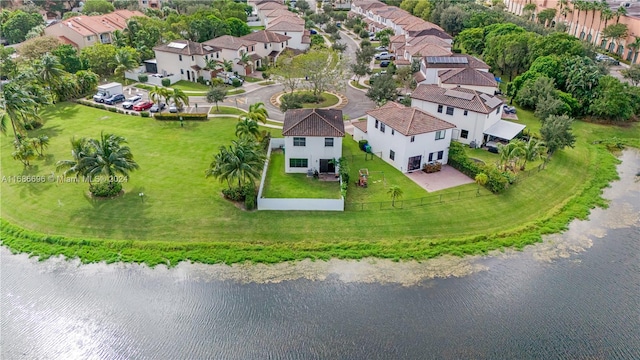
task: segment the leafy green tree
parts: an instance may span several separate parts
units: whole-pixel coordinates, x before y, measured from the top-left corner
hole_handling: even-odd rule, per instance
[[[125,80],[125,71],[131,71],[139,67],[139,55],[137,51],[133,48],[129,47],[123,47],[116,50],[114,59],[113,60],[113,64],[115,65],[114,74],[119,77],[122,77],[123,81]]]
[[[33,61],[42,57],[44,54],[53,52],[57,47],[61,45],[60,41],[58,39],[51,36],[45,36],[41,37],[30,39],[24,42],[18,49],[18,53],[22,59],[29,61]]]
[[[82,49],[80,55],[81,60],[87,63],[91,71],[100,76],[108,76],[114,73],[116,66],[113,60],[116,55],[116,47],[110,44],[94,44],[96,45],[89,46]]]
[[[299,68],[309,82],[313,95],[318,96],[325,91],[338,91],[344,89],[346,76],[346,65],[344,60],[335,51],[328,49],[323,49],[303,54],[298,56],[293,59],[293,63]]]
[[[467,13],[458,6],[451,6],[444,10],[440,16],[440,23],[443,29],[448,33],[455,37],[464,29],[464,24],[468,18]]]
[[[515,33],[505,35],[487,36],[487,43],[484,52],[484,60],[493,68],[505,75],[509,74],[509,81],[513,76],[522,72],[530,66],[531,52],[533,46],[536,39],[537,35],[529,32]]]
[[[602,119],[616,121],[616,122],[629,121],[634,114],[634,107],[632,101],[624,84],[617,79],[611,76],[603,76],[599,81],[598,85],[595,90],[596,96],[588,111],[595,116]]]
[[[369,62],[356,61],[355,63],[350,64],[350,69],[352,73],[356,76],[356,82],[360,82],[359,81],[361,77],[366,75],[371,74],[371,70],[369,66]]]
[[[315,35],[311,35],[311,47],[316,48],[320,47],[324,47],[325,43],[324,37],[323,36],[318,34],[313,34]]]
[[[51,85],[50,90],[52,99],[56,99],[59,101],[65,101],[76,98],[80,97],[79,87],[78,85],[77,78],[74,74],[70,74],[65,72]]]
[[[13,159],[21,161],[25,167],[30,167],[30,162],[36,158],[36,152],[34,147],[33,142],[29,141],[29,139],[20,137],[19,140],[14,141],[15,149],[12,153]]]
[[[96,74],[91,71],[87,70],[81,70],[75,73],[78,89],[79,95],[83,96],[94,92],[99,82],[99,78]]]
[[[25,88],[24,84],[12,81],[6,84],[1,88],[0,107],[0,129],[3,133],[7,133],[7,121],[11,123],[12,128],[16,142],[19,143],[19,136],[24,130],[25,123],[33,119],[39,118],[38,111],[38,104],[32,95]]]
[[[430,15],[433,8],[433,4],[428,0],[419,0],[418,2],[413,9],[412,14],[415,16],[422,18],[424,20],[429,20]]]
[[[257,139],[260,134],[259,126],[258,126],[257,122],[245,116],[241,117],[236,125],[235,135],[240,138],[244,138],[247,137],[251,139]]]
[[[619,72],[623,75],[624,79],[628,79],[631,81],[632,85],[637,86],[640,84],[640,65],[636,64],[632,65],[627,69],[624,69]]]
[[[467,52],[479,55],[483,53],[485,45],[484,34],[484,30],[481,28],[470,28],[462,31],[457,35],[455,43],[465,49]]]
[[[74,74],[78,71],[84,69],[84,65],[80,59],[78,52],[72,45],[68,44],[62,44],[53,49],[52,54],[59,58],[60,63],[67,72]]]
[[[545,26],[548,26],[555,17],[557,12],[557,10],[553,8],[549,8],[541,11],[538,15],[538,22]]]
[[[537,60],[540,57],[552,55],[561,56],[583,56],[587,55],[587,48],[583,42],[567,33],[559,32],[555,32],[548,35],[539,37],[536,40],[532,50],[532,57]]]
[[[515,101],[521,106],[530,109],[536,109],[536,105],[541,101],[554,93],[555,87],[552,79],[544,76],[540,76],[534,80],[527,80],[517,94]]]
[[[233,36],[240,37],[251,33],[251,30],[245,21],[239,20],[241,19],[231,17],[226,19],[225,21],[227,25],[228,34]]]
[[[396,85],[395,81],[390,73],[388,73],[377,77],[373,83],[371,83],[366,95],[368,98],[380,105],[384,104],[388,101],[394,101],[397,97],[397,92]]]
[[[564,149],[566,147],[573,147],[575,143],[576,139],[572,132],[571,126],[573,121],[573,119],[566,115],[552,115],[545,120],[540,130],[540,132],[547,148],[547,159],[549,159],[556,151]]]
[[[2,23],[0,28],[2,31],[3,37],[11,44],[19,43],[24,41],[28,32],[35,27],[44,24],[42,16],[37,13],[29,13],[18,9],[9,13],[8,17]]]
[[[15,52],[15,48],[5,47],[0,44],[0,77],[12,78],[16,73],[18,69],[17,65],[12,56]]]
[[[106,14],[115,11],[115,7],[112,3],[105,0],[86,0],[86,1],[81,11],[85,14],[93,14],[91,13]]]
[[[555,96],[555,92],[549,94],[545,97],[540,99],[540,101],[536,104],[535,111],[534,115],[540,119],[544,121],[547,117],[551,115],[555,115],[570,114],[571,112],[570,108],[561,100]]]
[[[389,194],[392,200],[392,207],[395,207],[395,201],[403,196],[403,191],[399,186],[395,185],[390,185],[387,191],[387,194]]]
[[[522,148],[522,154],[523,162],[520,169],[525,171],[527,162],[531,161],[535,161],[535,160],[543,155],[545,148],[545,143],[536,138],[530,137],[528,141],[524,145]]]
[[[74,17],[82,15],[80,12],[70,11],[68,12],[67,12],[63,15],[62,20],[66,20]]]
[[[310,7],[309,3],[305,0],[299,0],[298,2],[297,0],[295,7],[303,13],[310,9]]]
[[[226,98],[227,94],[227,88],[223,85],[218,85],[210,88],[207,93],[206,98],[207,102],[210,103],[215,103],[216,107],[216,110],[219,111],[218,103],[222,101]]]
[[[477,173],[474,179],[477,185],[478,185],[477,190],[477,191],[479,194],[480,186],[484,186],[488,181],[488,177],[487,174],[483,173]]]
[[[380,43],[381,46],[388,47],[390,44],[390,37],[394,35],[394,33],[392,29],[386,28],[376,33],[376,37],[379,39]]]
[[[628,26],[625,24],[618,23],[607,26],[602,32],[603,39],[611,40],[615,43],[619,43],[621,39],[627,38],[628,34]]]
[[[599,80],[603,75],[600,69],[591,59],[584,57],[568,57],[563,59],[563,74],[566,78],[565,89],[569,93],[579,101],[581,105],[581,111],[584,112],[589,106],[593,100],[594,96],[594,92]]]

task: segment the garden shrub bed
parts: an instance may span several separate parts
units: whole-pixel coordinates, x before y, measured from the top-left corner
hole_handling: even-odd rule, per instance
[[[161,113],[153,115],[156,120],[171,121],[179,121],[181,117],[183,121],[206,121],[208,118],[208,114],[204,113]]]

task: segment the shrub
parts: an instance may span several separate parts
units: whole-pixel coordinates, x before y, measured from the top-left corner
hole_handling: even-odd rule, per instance
[[[368,143],[368,140],[359,140],[358,142],[359,148],[363,151],[365,151],[365,147]]]
[[[118,109],[114,107],[110,107],[109,106],[108,111],[112,112],[116,113],[114,112],[117,112]]]
[[[464,146],[457,142],[451,142],[449,152],[449,157],[448,164],[473,179],[479,173],[483,172],[489,177],[485,187],[494,193],[499,193],[505,190],[515,179],[505,174],[493,166],[478,164],[468,158],[464,150]]]
[[[146,118],[148,118],[150,115],[150,113],[146,111],[142,111],[141,113],[140,111],[140,116]]]
[[[203,76],[198,76],[197,80],[197,84],[198,83],[205,85],[206,83],[206,82]]]
[[[252,210],[256,208],[257,197],[254,184],[248,184],[243,188],[244,196],[244,201],[245,209],[248,210]]]
[[[302,108],[302,102],[300,98],[297,94],[286,94],[281,97],[281,100],[280,109],[283,113],[289,109],[295,109]]]
[[[171,83],[170,79],[166,78],[163,78],[161,81],[162,86],[167,87],[171,85]]]
[[[240,79],[234,78],[232,81],[232,86],[236,88],[240,87],[241,85],[242,87],[242,81],[238,80]]]
[[[148,75],[144,74],[139,74],[138,77],[139,82],[146,83],[148,80]]]
[[[268,71],[267,72],[266,70],[262,72],[262,78],[265,80],[269,79],[270,75]]]
[[[157,113],[153,116],[156,120],[175,121],[179,121],[180,117],[185,121],[204,121],[208,119],[208,114],[204,113],[183,113],[179,114],[173,113]]]
[[[109,197],[114,196],[118,194],[122,191],[122,187],[121,183],[117,182],[110,183],[108,182],[92,184],[89,189],[92,195],[98,197]]]
[[[434,173],[440,171],[442,167],[442,165],[441,163],[436,161],[437,162],[431,163],[425,163],[423,167],[423,171],[427,173]]]
[[[368,39],[369,37],[369,32],[365,29],[363,29],[358,33],[360,38],[364,39]]]

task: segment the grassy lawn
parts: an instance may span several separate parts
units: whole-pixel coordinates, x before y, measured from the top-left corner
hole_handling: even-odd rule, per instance
[[[210,87],[196,82],[193,82],[182,80],[179,81],[171,85],[170,87],[177,89],[179,89],[185,91],[194,91],[203,92],[206,94]]]
[[[263,192],[264,198],[315,198],[340,199],[340,189],[339,182],[334,182],[322,181],[309,177],[305,174],[289,174],[285,173],[285,157],[283,151],[274,151],[271,155]]]
[[[264,86],[271,85],[275,84],[275,81],[271,81],[271,80],[269,81],[264,81],[259,83],[259,85]]]
[[[336,96],[332,94],[323,91],[322,96],[324,100],[322,102],[318,103],[303,103],[302,106],[304,108],[322,108],[332,106],[338,104],[339,100],[340,99]],[[301,91],[296,93],[305,93]]]
[[[250,30],[263,30],[266,28],[263,26],[250,26],[250,28],[249,26]]]
[[[69,103],[61,103],[43,110],[44,128],[30,132],[31,137],[46,134],[51,139],[46,158],[33,161],[32,168],[25,169],[20,162],[12,159],[12,136],[0,136],[0,178],[27,175],[48,178],[61,174],[55,170],[55,162],[70,157],[70,140],[73,136],[98,138],[101,131],[125,136],[140,167],[124,185],[124,195],[111,200],[93,200],[87,196],[88,184],[47,181],[43,183],[0,181],[1,241],[12,249],[46,257],[57,254],[80,258],[84,261],[129,261],[173,264],[186,259],[205,263],[254,261],[267,263],[306,258],[359,258],[369,256],[400,259],[424,259],[446,253],[457,255],[480,253],[505,246],[521,247],[539,240],[542,234],[561,231],[573,217],[585,218],[591,207],[604,203],[599,197],[601,190],[615,175],[615,158],[605,150],[591,144],[596,140],[615,136],[640,148],[640,124],[617,127],[576,122],[574,128],[578,139],[575,148],[561,151],[554,155],[546,170],[524,179],[501,195],[474,196],[434,205],[391,210],[349,211],[328,214],[323,212],[245,212],[222,198],[219,192],[228,185],[203,176],[219,146],[228,145],[233,137],[236,118],[215,118],[205,122],[185,122],[183,129],[179,123],[127,116]],[[347,137],[344,141],[344,153],[349,159],[351,177],[346,203],[388,201],[387,185],[399,185],[406,199],[430,195],[379,159],[366,160],[354,141]],[[369,188],[355,188],[359,168],[368,168],[370,173]],[[471,184],[435,193],[452,194],[476,188]],[[266,129],[278,137],[278,129]]]
[[[238,108],[226,106],[218,106],[218,110],[215,105],[213,105],[210,110],[209,114],[221,114],[242,115],[247,113],[243,110]]]
[[[253,83],[262,81],[265,79],[259,78],[248,76],[244,76],[243,79],[248,82]]]
[[[352,80],[351,79],[350,84],[353,86],[359,89],[367,89],[367,87],[354,80]]]
[[[228,90],[227,95],[236,95],[241,94],[246,92],[246,90],[237,88],[236,89]],[[205,94],[206,96],[206,93]]]

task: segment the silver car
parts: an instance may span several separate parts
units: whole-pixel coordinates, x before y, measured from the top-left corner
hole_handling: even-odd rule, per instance
[[[141,100],[143,98],[139,95],[135,95],[126,99],[126,100],[122,105],[124,109],[132,109],[133,105],[137,102]]]

